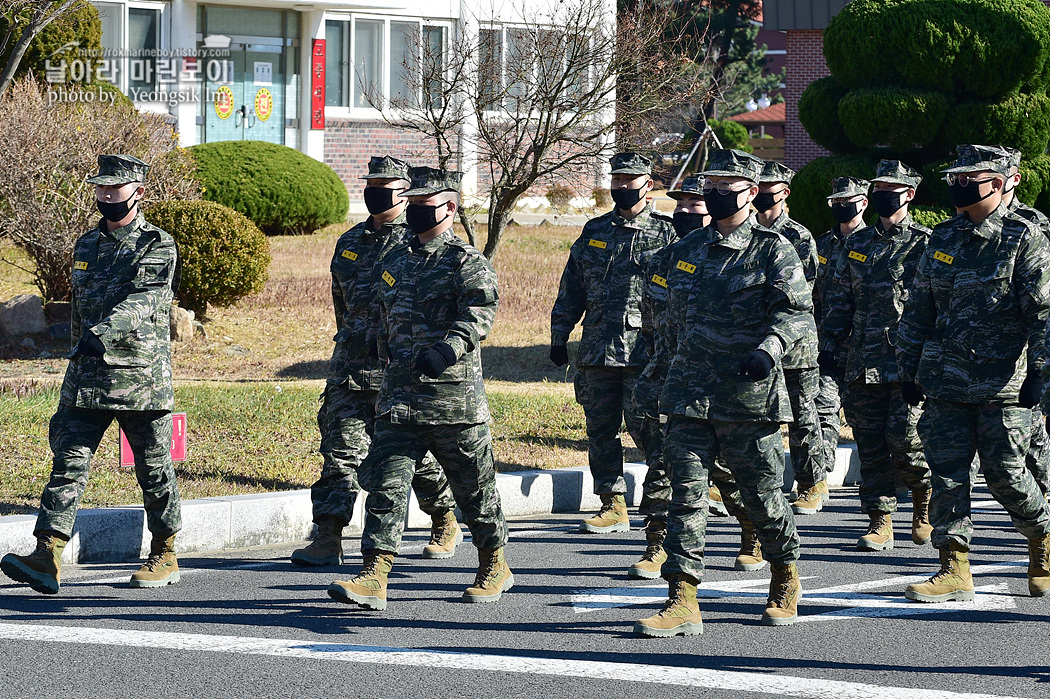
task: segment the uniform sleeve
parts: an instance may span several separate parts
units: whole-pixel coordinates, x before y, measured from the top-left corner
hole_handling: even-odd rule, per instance
[[[651,357],[655,355],[655,339],[658,332],[657,324],[667,299],[667,287],[666,287],[668,248],[664,247],[651,258],[647,268],[640,305],[641,315],[641,335]]]
[[[827,270],[825,281],[825,293],[822,300],[823,310],[822,327],[824,334],[824,342],[821,349],[831,351],[837,354],[846,344],[852,332],[854,315],[856,307],[853,295],[852,270],[848,260],[849,249],[844,246],[835,262],[834,270]]]
[[[346,305],[341,286],[338,282],[337,275],[333,272],[331,276],[331,293],[333,301],[333,307],[335,315],[337,332],[342,329],[346,311]]]
[[[551,345],[563,345],[567,344],[571,331],[583,316],[586,306],[586,293],[581,272],[575,254],[575,245],[571,250],[560,281],[558,296],[551,312]]]
[[[936,315],[935,301],[929,277],[926,272],[928,268],[927,252],[920,259],[895,337],[895,351],[898,367],[900,382],[914,382],[924,345],[935,331]]]
[[[802,263],[792,245],[784,240],[777,242],[772,249],[772,259],[768,267],[766,301],[770,322],[770,332],[758,347],[767,352],[775,361],[779,361],[785,352],[803,337],[815,334],[816,330],[812,312],[813,308],[810,288],[805,277]]]
[[[811,290],[813,289],[817,275],[819,264],[818,252],[815,240],[808,229],[802,228],[800,231],[800,241],[797,250],[798,255],[803,266],[805,278]]]
[[[176,246],[169,236],[161,236],[139,259],[135,266],[135,275],[128,287],[130,293],[116,304],[107,316],[89,330],[99,338],[107,351],[160,310],[160,305],[170,288],[177,260]]]
[[[1046,340],[1047,317],[1050,311],[1050,244],[1042,234],[1036,230],[1020,244],[1014,270],[1014,280],[1015,290],[1025,321],[1027,340],[1027,358],[1029,371],[1035,371],[1045,364],[1048,354]]]
[[[456,270],[454,280],[457,298],[457,315],[446,334],[444,341],[452,347],[458,359],[474,349],[488,336],[495,318],[498,305],[497,277],[489,262],[480,253],[468,253],[462,259]]]

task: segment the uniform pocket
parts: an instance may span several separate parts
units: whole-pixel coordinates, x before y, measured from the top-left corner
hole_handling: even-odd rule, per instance
[[[419,380],[424,384],[447,383],[458,383],[464,381],[467,375],[469,359],[465,357],[449,367],[437,377],[433,378],[421,373],[419,375]]]

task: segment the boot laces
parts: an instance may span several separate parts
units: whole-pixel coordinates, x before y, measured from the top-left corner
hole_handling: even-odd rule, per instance
[[[155,572],[163,566],[163,554],[159,553],[151,553],[143,567],[144,567],[151,572]]]
[[[440,520],[432,523],[431,536],[431,544],[439,544],[448,540],[452,537],[454,530],[453,520],[446,516]]]
[[[681,580],[675,579],[670,582],[668,599],[665,603],[661,613],[664,614],[682,602],[683,592],[683,584]]]
[[[793,587],[793,579],[789,577],[784,577],[776,581],[776,585],[771,591],[767,606],[772,606],[780,608],[786,607]]]
[[[742,540],[740,554],[743,555],[758,557],[760,550],[760,543],[755,531],[742,530]]]
[[[644,553],[641,559],[651,562],[655,562],[658,558],[663,550],[663,547],[661,543],[650,543],[646,548]]]
[[[884,513],[880,513],[877,517],[870,522],[867,534],[880,534],[886,525],[887,515]]]
[[[934,576],[930,578],[930,583],[938,583],[958,574],[955,563],[951,557],[946,552],[942,552],[941,557],[941,568]]]
[[[497,559],[496,555],[491,555],[481,562],[475,578],[474,587],[484,587],[494,576],[497,569]]]
[[[615,499],[610,499],[604,502],[603,503],[599,511],[599,517],[603,517],[614,513],[616,509],[616,504]]]

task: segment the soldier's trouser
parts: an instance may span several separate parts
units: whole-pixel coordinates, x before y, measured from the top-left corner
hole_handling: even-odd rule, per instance
[[[643,483],[641,501],[639,505],[639,513],[645,516],[647,522],[651,520],[666,521],[668,507],[671,495],[670,479],[663,459],[663,426],[659,419],[646,415],[643,419],[643,429],[646,433],[648,447],[645,451],[647,470]]]
[[[794,421],[788,425],[789,443],[793,469],[797,483],[811,485],[826,480],[825,456],[820,423],[815,402],[820,388],[820,377],[818,368],[801,368],[799,369],[785,369],[784,373]]]
[[[575,397],[585,412],[589,465],[594,483],[594,493],[601,495],[625,494],[627,490],[623,474],[623,448],[619,433],[623,423],[639,448],[647,455],[650,447],[647,433],[643,428],[643,416],[635,410],[633,398],[634,386],[641,372],[641,367],[580,366],[574,379]]]
[[[323,458],[322,474],[311,488],[313,521],[328,516],[347,522],[351,520],[359,489],[357,471],[368,451],[375,425],[375,403],[378,392],[350,390],[345,382],[341,384],[327,383],[321,398],[321,406],[317,418],[321,439],[319,450]],[[438,464],[428,452],[416,466],[412,487],[415,491],[421,510],[430,515],[440,514],[452,509],[455,503],[445,476]]]
[[[927,398],[918,426],[932,474],[932,493],[929,518],[934,528],[932,542],[935,547],[968,550],[973,531],[971,512],[972,464],[975,453],[979,455],[986,483],[992,495],[1008,512],[1017,530],[1027,538],[1035,538],[1050,532],[1050,508],[1024,463],[1030,437],[1032,411],[1015,405],[956,403]]]
[[[414,469],[428,450],[435,456],[444,470],[455,499],[470,529],[474,545],[480,549],[503,548],[507,539],[507,527],[496,488],[490,431],[487,424],[400,424],[381,418],[376,421],[374,441],[360,469],[360,483],[368,493],[365,503],[365,519],[361,545],[362,551],[383,551],[398,552],[405,523],[409,485],[412,481]]]
[[[825,476],[835,469],[837,450],[841,425],[840,414],[841,404],[840,400],[841,384],[840,377],[820,370],[819,381],[819,389],[815,400],[815,404],[822,437],[823,461]]]
[[[1026,466],[1031,473],[1044,496],[1050,491],[1050,438],[1047,433],[1043,414],[1039,406],[1032,408],[1032,434],[1028,452],[1026,456]]]
[[[800,543],[791,510],[782,491],[785,464],[780,426],[776,423],[756,422],[725,422],[670,416],[664,446],[672,484],[672,498],[668,514],[668,533],[664,543],[668,558],[661,570],[663,577],[683,573],[701,579],[704,568],[704,550],[708,512],[708,478],[716,458],[720,455],[738,485],[740,498],[748,516],[754,524],[766,559],[778,564],[792,563],[798,559]]]
[[[156,537],[166,538],[181,530],[181,510],[179,492],[171,457],[172,421],[170,411],[89,410],[61,405],[49,423],[49,439],[53,457],[52,471],[42,496],[35,532],[52,531],[68,537],[72,535],[78,505],[87,484],[91,461],[107,428],[115,418],[126,435],[134,456],[136,477],[142,491],[148,529]]]
[[[921,410],[907,404],[903,399],[899,383],[871,384],[852,382],[847,388],[843,398],[858,450],[861,480],[860,489],[861,510],[866,514],[896,512],[897,502],[894,476],[895,470],[910,489],[930,487],[930,469],[926,462],[916,426]]]

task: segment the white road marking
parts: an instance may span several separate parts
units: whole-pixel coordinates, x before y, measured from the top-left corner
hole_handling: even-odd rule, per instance
[[[610,681],[623,681],[781,695],[811,699],[1018,699],[1005,696],[915,688],[891,687],[862,683],[755,672],[662,666],[587,660],[572,660],[554,657],[527,657],[478,653],[424,651],[406,648],[365,646],[298,640],[141,631],[101,628],[0,623],[0,638],[24,641],[97,645],[240,654],[302,659],[335,661],[411,667],[442,668],[477,671],[506,672]]]

